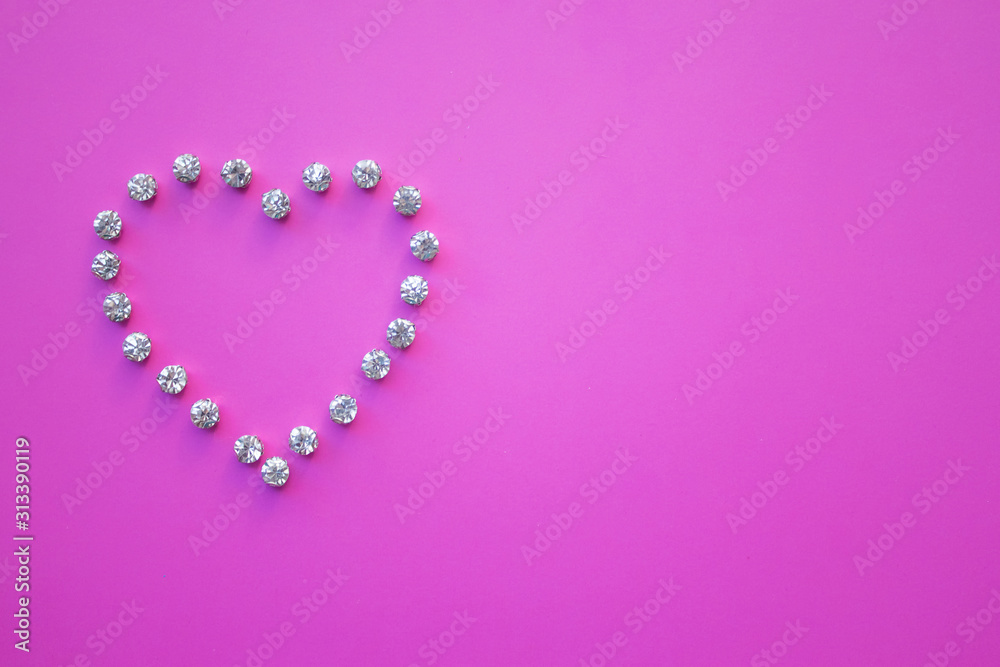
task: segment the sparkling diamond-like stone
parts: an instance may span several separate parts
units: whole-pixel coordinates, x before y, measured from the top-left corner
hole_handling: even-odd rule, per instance
[[[187,380],[186,370],[180,365],[168,365],[161,370],[157,377],[157,381],[162,391],[169,394],[177,394],[185,388]]]
[[[173,169],[173,173],[177,180],[183,183],[193,183],[199,178],[201,166],[199,160],[194,154],[182,154],[174,160]]]
[[[355,183],[359,188],[368,189],[375,187],[381,179],[382,172],[378,164],[372,160],[361,160],[355,166],[352,171],[352,176]]]
[[[121,292],[115,292],[108,295],[105,299],[103,305],[104,312],[110,321],[115,322],[121,322],[126,320],[130,317],[132,310],[131,302],[125,294]]]
[[[400,290],[402,300],[408,304],[417,306],[421,304],[426,298],[428,294],[428,283],[423,277],[416,275],[410,275],[402,282]]]
[[[250,183],[252,176],[252,171],[247,162],[241,159],[234,159],[225,163],[221,171],[221,176],[227,184],[235,188],[244,188]]]
[[[106,250],[99,253],[94,259],[92,263],[92,271],[94,275],[106,281],[115,277],[118,272],[120,265],[120,258],[113,252]]]
[[[424,230],[416,233],[411,237],[410,244],[411,251],[415,257],[423,261],[430,261],[435,257],[439,249],[439,242],[436,236],[432,232]]]
[[[235,441],[234,449],[237,459],[242,463],[255,463],[260,457],[262,453],[262,442],[256,435],[243,435]]]
[[[292,429],[289,438],[289,446],[292,451],[304,455],[309,455],[318,447],[318,440],[317,435],[314,430],[306,426],[300,426]]]
[[[404,349],[413,343],[415,336],[415,329],[414,324],[410,321],[402,318],[398,318],[389,324],[387,331],[387,341],[394,347],[398,349]]]
[[[333,421],[340,424],[347,424],[355,419],[357,412],[357,403],[355,399],[349,395],[342,394],[337,396],[330,402],[330,416]]]
[[[302,177],[303,183],[311,190],[317,192],[322,192],[327,190],[330,186],[332,181],[330,169],[326,166],[317,162],[315,162],[304,169]]]
[[[151,343],[149,337],[144,333],[136,332],[128,335],[123,342],[123,354],[129,361],[140,362],[146,359],[150,353],[151,349]]]
[[[371,379],[382,379],[388,374],[390,367],[390,358],[385,352],[379,349],[374,349],[364,356],[362,365],[362,369],[366,376]]]
[[[219,421],[220,416],[218,405],[208,398],[196,401],[191,408],[190,415],[192,423],[199,428],[206,429],[214,427]]]
[[[157,183],[154,177],[148,174],[140,173],[132,177],[128,182],[128,192],[130,197],[134,200],[142,202],[150,199],[156,195],[157,189]]]
[[[289,467],[285,459],[275,456],[267,459],[261,469],[262,478],[268,484],[275,487],[281,487],[288,481],[289,475]]]
[[[266,215],[274,219],[281,219],[288,215],[290,211],[290,202],[289,198],[284,192],[279,189],[272,189],[262,195],[262,208]]]
[[[421,208],[421,197],[420,192],[416,187],[410,186],[402,186],[395,193],[393,199],[393,204],[396,211],[405,216],[413,216]]]
[[[116,238],[120,235],[122,227],[122,222],[120,216],[114,210],[106,210],[97,214],[94,221],[94,227],[95,231],[100,238],[107,240],[111,240]]]

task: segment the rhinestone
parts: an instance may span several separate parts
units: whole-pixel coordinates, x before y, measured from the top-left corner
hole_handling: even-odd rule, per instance
[[[189,154],[182,154],[173,162],[173,173],[177,180],[183,183],[193,183],[199,178],[201,166],[199,160],[195,155]]]
[[[254,435],[243,435],[235,441],[234,449],[237,459],[242,463],[255,463],[260,457],[262,453],[262,444],[260,439]]]
[[[363,357],[362,369],[366,376],[371,379],[382,379],[388,374],[390,367],[390,359],[386,353],[379,349],[374,349]]]
[[[420,192],[416,187],[410,186],[401,186],[394,195],[393,200],[393,204],[396,211],[405,216],[413,216],[421,207],[421,197]]]
[[[110,321],[115,322],[121,322],[126,320],[130,317],[132,309],[131,302],[125,294],[120,292],[115,292],[108,295],[105,299],[103,305],[104,312]]]
[[[288,215],[290,211],[290,201],[288,196],[279,189],[272,189],[262,195],[262,208],[266,215],[274,219],[281,219]]]
[[[431,232],[425,230],[418,232],[411,237],[410,246],[413,255],[424,262],[432,260],[438,252],[439,248],[439,243],[437,237]]]
[[[140,173],[132,177],[128,182],[128,192],[130,197],[134,200],[142,202],[149,200],[157,194],[157,183],[154,177],[148,174]]]
[[[428,283],[423,277],[416,275],[410,275],[402,282],[400,290],[402,300],[406,303],[411,305],[418,306],[424,301],[428,294]]]
[[[302,177],[303,183],[311,190],[317,192],[322,192],[327,190],[330,186],[332,181],[330,169],[326,166],[317,162],[315,162],[304,169]]]
[[[252,171],[247,162],[241,159],[234,159],[225,163],[221,171],[221,176],[227,184],[235,188],[244,188],[250,183],[252,176]]]
[[[266,460],[261,469],[262,478],[268,484],[275,487],[281,487],[288,481],[289,473],[289,468],[287,462],[282,457],[271,457]]]
[[[330,416],[333,421],[340,424],[347,424],[355,419],[357,412],[357,403],[355,399],[349,395],[342,394],[337,396],[330,402]]]
[[[214,427],[219,421],[220,418],[218,405],[208,398],[196,401],[191,408],[190,415],[192,423],[199,428],[206,429]]]
[[[151,349],[151,343],[149,337],[144,333],[136,332],[128,335],[123,342],[123,352],[125,357],[131,361],[140,362],[146,359],[150,353]]]
[[[352,176],[355,183],[359,188],[368,189],[375,187],[380,180],[382,174],[381,169],[375,161],[371,160],[361,160],[355,166],[352,171]]]
[[[180,365],[168,365],[161,370],[157,377],[157,381],[162,391],[169,394],[178,394],[185,388],[187,380],[186,370]]]
[[[398,318],[389,324],[387,331],[387,341],[394,347],[398,349],[405,349],[413,343],[415,336],[415,329],[414,324],[410,321],[402,318]]]
[[[92,263],[92,271],[94,275],[106,281],[112,279],[117,275],[120,265],[120,258],[113,252],[106,250],[99,253],[94,259]]]
[[[122,222],[120,216],[114,210],[107,210],[99,213],[94,220],[94,227],[95,231],[100,238],[107,240],[111,240],[116,238],[120,235],[122,227]]]
[[[318,447],[318,440],[317,435],[314,430],[306,426],[300,426],[292,429],[289,438],[289,446],[292,451],[304,455],[309,455]]]

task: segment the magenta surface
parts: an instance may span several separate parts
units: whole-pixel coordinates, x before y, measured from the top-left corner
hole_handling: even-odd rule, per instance
[[[1000,283],[996,157],[1000,151],[996,2],[805,3],[747,0],[685,3],[477,2],[271,3],[229,0],[152,3],[8,0],[0,18],[5,130],[0,258],[3,292],[0,536],[0,663],[18,665],[592,665],[1000,665],[1000,520],[997,515]],[[360,362],[397,316],[417,323],[417,339],[377,384],[360,376]],[[251,432],[292,466],[289,485],[275,491],[233,456],[232,441]],[[235,156],[250,161],[254,179],[244,192],[221,185],[220,166]],[[349,170],[361,158],[377,159],[387,174],[371,193],[354,187]],[[211,432],[194,428],[186,412],[202,396],[221,405],[222,422]],[[185,364],[191,380],[180,396],[161,394],[154,377],[169,363]],[[115,288],[132,298],[135,313],[125,325],[108,322],[99,304]],[[408,237],[423,228],[438,234],[442,252],[427,265],[409,254]],[[109,247],[123,258],[121,274],[107,285],[88,272],[93,255]],[[291,196],[292,215],[278,223],[260,212],[261,193],[277,186]],[[418,309],[399,301],[399,282],[415,272],[430,280],[430,298]],[[149,333],[154,351],[142,365],[123,360],[120,342],[131,330]],[[413,219],[396,214],[390,203],[399,184],[419,186],[425,205]],[[331,422],[326,406],[338,392],[356,395],[360,414],[347,428]],[[321,445],[310,458],[288,452],[288,431],[301,424],[316,428]],[[314,160],[330,165],[334,186],[321,196],[303,187],[301,170]],[[156,176],[160,193],[146,205],[129,200],[125,182],[138,171]],[[173,158],[188,151],[200,156],[204,173],[194,186],[171,177]],[[119,210],[125,231],[111,244],[93,234],[94,215]],[[29,499],[16,489],[17,451],[29,470]],[[16,648],[18,623],[29,626],[28,654]]]

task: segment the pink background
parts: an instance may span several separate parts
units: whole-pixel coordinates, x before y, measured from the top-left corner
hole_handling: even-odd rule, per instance
[[[995,161],[998,154],[997,3],[904,2],[909,14],[887,2],[562,3],[566,20],[552,23],[557,1],[462,3],[366,2],[335,8],[322,3],[70,2],[48,19],[34,0],[9,0],[0,16],[5,135],[0,261],[4,291],[2,459],[1,663],[41,665],[806,665],[1000,665],[1000,521],[997,514],[1000,285],[988,263],[1000,253]],[[17,435],[31,440],[31,653],[14,651],[14,452]],[[418,337],[381,383],[357,382],[361,357],[399,315],[418,321]],[[108,246],[120,254],[135,314],[126,325],[109,323],[93,306],[111,289],[87,271],[93,255]],[[232,456],[232,441],[252,432],[291,463],[291,482],[276,492]],[[250,161],[255,175],[247,192],[218,187],[221,163],[237,155]],[[420,186],[426,204],[413,220],[394,213],[390,196],[400,182]],[[415,271],[430,279],[430,299],[417,311],[398,300],[398,282]],[[439,234],[442,254],[426,265],[409,255],[406,239],[420,228]],[[127,199],[125,180],[140,170],[156,175],[161,191],[149,206]],[[223,420],[213,432],[193,428],[186,411],[204,395],[220,404]],[[179,397],[160,393],[154,375],[167,363],[184,363],[191,381]],[[259,196],[274,186],[289,192],[294,210],[281,224],[262,215]],[[344,390],[358,396],[360,416],[347,428],[331,423],[326,404]],[[349,167],[370,156],[388,173],[373,193],[353,187]],[[105,207],[120,211],[126,229],[113,245],[96,238],[90,222]],[[332,167],[335,185],[323,196],[305,190],[299,174],[314,159]],[[135,329],[151,335],[154,353],[141,366],[122,359],[121,339]],[[301,423],[317,429],[321,447],[309,458],[287,452],[287,433]],[[197,153],[205,168],[195,187],[174,181],[169,165],[182,152]],[[893,204],[865,230],[851,230],[861,208],[881,200]],[[752,173],[724,199],[718,187],[736,168]],[[259,325],[237,345],[226,340],[248,316]],[[346,56],[341,48],[367,27],[375,35]],[[318,238],[338,247],[313,263]],[[911,161],[927,149],[926,171]]]

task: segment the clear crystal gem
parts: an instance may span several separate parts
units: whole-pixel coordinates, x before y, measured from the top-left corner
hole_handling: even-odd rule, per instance
[[[402,318],[398,318],[389,324],[387,331],[387,341],[394,347],[398,349],[404,349],[413,343],[415,336],[415,329],[414,324],[410,321]]]
[[[290,211],[290,201],[288,196],[282,191],[276,188],[265,193],[262,197],[262,208],[266,215],[274,219],[281,219],[288,215]]]
[[[95,231],[100,238],[107,240],[111,240],[116,238],[120,235],[122,227],[122,222],[120,216],[114,210],[106,210],[97,214],[94,221],[94,227]]]
[[[314,430],[306,426],[300,426],[292,429],[289,438],[289,446],[292,451],[304,455],[308,455],[314,452],[318,445],[318,440],[317,435]]]
[[[379,349],[374,349],[364,356],[362,365],[362,369],[366,376],[371,379],[382,379],[388,374],[390,367],[390,358],[385,352]]]
[[[332,181],[330,169],[326,166],[317,162],[315,162],[304,169],[302,177],[303,183],[311,190],[317,192],[322,192],[326,190],[330,187]]]
[[[177,180],[183,183],[193,183],[199,178],[201,166],[199,160],[194,154],[183,154],[176,158],[173,164],[173,173]]]
[[[246,161],[241,159],[234,159],[225,163],[221,171],[221,176],[227,184],[235,188],[244,188],[250,183],[252,176],[252,170]]]
[[[430,261],[435,257],[439,249],[439,242],[436,236],[431,232],[425,230],[416,233],[411,237],[410,244],[411,251],[415,257],[423,261]]]
[[[134,200],[142,202],[149,200],[157,194],[157,183],[154,177],[148,174],[140,173],[132,177],[128,182],[128,192],[130,197]]]
[[[128,335],[123,342],[123,354],[129,361],[140,362],[146,359],[151,351],[151,343],[149,337],[144,333],[136,332]]]
[[[368,189],[375,187],[381,179],[382,172],[378,164],[372,160],[361,160],[355,166],[352,171],[352,176],[355,183],[359,188]]]
[[[162,391],[169,394],[177,394],[185,388],[187,380],[186,370],[180,365],[168,365],[161,370],[157,377],[157,381]]]
[[[416,306],[421,304],[426,298],[428,294],[428,283],[423,277],[416,275],[410,275],[402,283],[400,288],[401,298],[405,303]]]
[[[288,481],[289,473],[289,467],[285,459],[275,456],[267,459],[261,469],[262,478],[268,484],[275,487],[281,487]]]
[[[254,463],[259,459],[262,454],[262,442],[256,435],[243,435],[235,441],[234,449],[237,459],[242,463]]]
[[[421,208],[421,197],[420,192],[416,187],[410,186],[401,186],[394,195],[393,200],[393,204],[396,211],[405,216],[413,216]]]
[[[111,322],[121,322],[126,320],[130,317],[132,310],[131,302],[125,294],[121,292],[115,292],[110,294],[104,299],[103,308],[105,314]]]
[[[208,398],[196,401],[191,408],[190,415],[192,423],[199,428],[206,429],[214,427],[219,421],[220,416],[218,405]]]
[[[92,271],[94,275],[106,281],[112,279],[117,275],[120,265],[120,258],[113,252],[106,250],[99,253],[94,259],[92,263]]]
[[[337,396],[331,401],[329,409],[331,418],[334,422],[341,424],[347,424],[355,419],[357,412],[357,403],[355,399],[349,395],[342,394]]]

